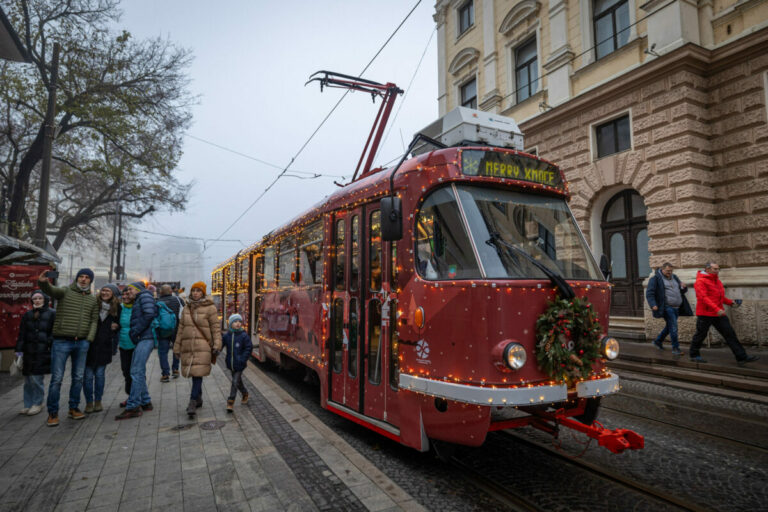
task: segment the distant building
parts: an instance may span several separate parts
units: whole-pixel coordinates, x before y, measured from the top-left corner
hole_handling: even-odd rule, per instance
[[[628,337],[654,334],[658,327],[644,303],[644,284],[654,268],[669,260],[679,268],[678,275],[689,284],[708,259],[717,259],[725,269],[720,274],[731,296],[744,298],[745,306],[730,313],[742,340],[752,343],[768,339],[768,5],[761,0],[688,1],[584,0],[518,1],[488,0],[437,0],[435,16],[438,34],[439,109],[441,116],[459,104],[514,117],[521,126],[529,150],[561,165],[571,185],[571,206],[596,256],[606,254],[613,262],[611,329]],[[691,333],[693,321],[681,323],[683,339]]]

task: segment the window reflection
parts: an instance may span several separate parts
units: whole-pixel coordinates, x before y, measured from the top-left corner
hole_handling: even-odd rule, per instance
[[[334,244],[335,256],[335,269],[334,274],[335,290],[343,290],[346,288],[345,279],[345,264],[346,260],[345,249],[345,242],[344,219],[339,219],[336,223]]]
[[[381,364],[382,360],[381,333],[381,304],[379,300],[374,299],[369,302],[368,327],[368,337],[369,341],[368,352],[368,379],[371,384],[379,384],[381,381]]]
[[[315,222],[301,233],[299,253],[300,263],[300,269],[299,280],[301,285],[306,285],[321,284],[323,271],[322,258],[323,231],[321,222]]]

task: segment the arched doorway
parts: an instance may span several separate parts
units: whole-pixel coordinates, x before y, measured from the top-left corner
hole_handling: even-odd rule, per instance
[[[611,281],[613,285],[612,292],[611,315],[622,316],[642,316],[644,299],[642,282],[650,273],[646,208],[642,197],[635,190],[627,189],[618,193],[609,200],[603,211],[601,226],[604,251],[611,263],[612,269]]]

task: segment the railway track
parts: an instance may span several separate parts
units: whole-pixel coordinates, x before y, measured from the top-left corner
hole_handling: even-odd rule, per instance
[[[518,435],[512,431],[501,431],[500,434],[512,438],[517,442],[523,444],[560,459],[565,463],[579,468],[603,479],[624,486],[642,494],[676,507],[694,512],[715,512],[715,509],[699,505],[678,495],[655,488],[632,479],[615,471],[597,465],[582,459],[572,457],[561,452],[547,444],[538,442]]]

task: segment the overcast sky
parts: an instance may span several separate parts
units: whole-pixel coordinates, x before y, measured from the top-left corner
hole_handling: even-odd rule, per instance
[[[312,72],[322,69],[358,76],[418,0],[288,1],[226,0],[214,4],[201,0],[126,0],[122,6],[124,14],[119,25],[139,38],[163,37],[192,50],[195,57],[190,73],[192,93],[199,95],[199,104],[193,108],[194,121],[184,142],[184,154],[177,169],[180,181],[194,183],[184,214],[162,213],[140,225],[141,229],[215,240],[250,204],[281,171],[201,142],[196,137],[280,166],[286,166],[344,92],[334,88],[320,93],[318,84],[303,85]],[[403,105],[375,164],[383,164],[401,155],[414,133],[437,118],[437,64],[432,2],[423,0],[363,77],[380,82],[391,81],[406,90],[426,49],[426,55],[405,98],[399,96],[392,115]],[[373,105],[369,94],[350,93],[298,158],[290,169],[351,176],[380,103]],[[337,189],[332,177],[303,180],[285,177],[222,238],[239,239],[247,245]],[[206,281],[213,266],[241,249],[241,244],[221,241],[206,251],[204,265]]]

